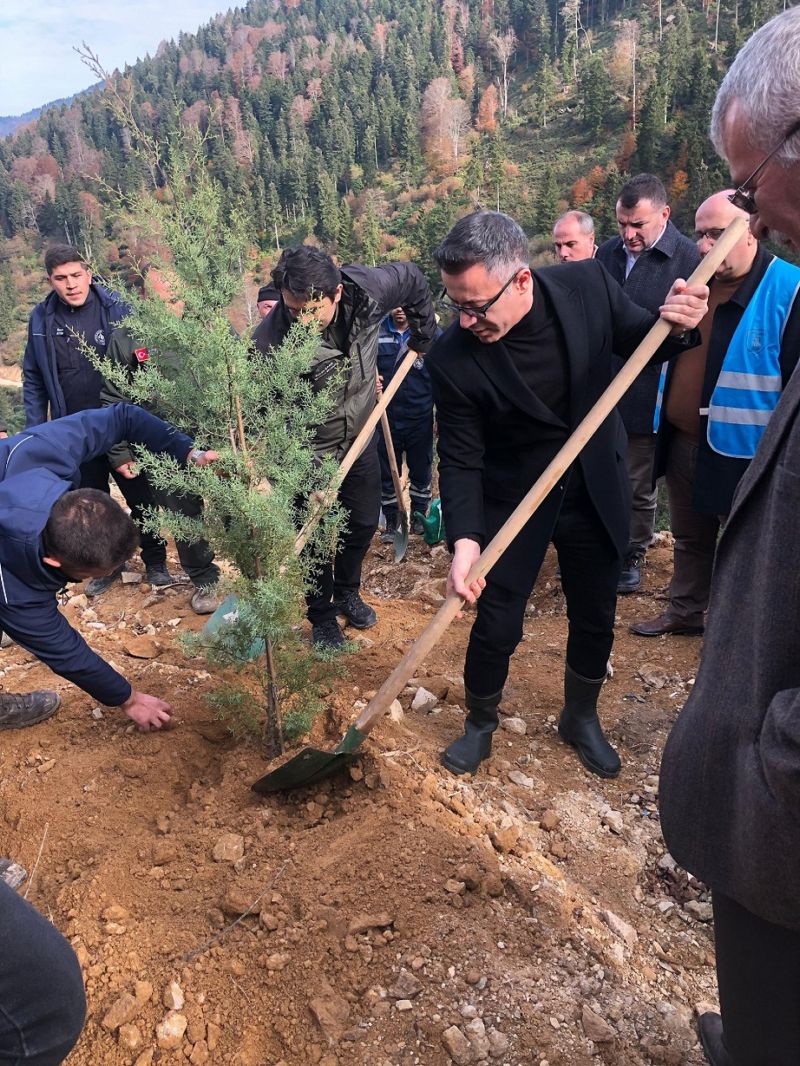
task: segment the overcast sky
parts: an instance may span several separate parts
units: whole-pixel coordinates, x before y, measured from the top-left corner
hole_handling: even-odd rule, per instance
[[[21,114],[56,99],[69,96],[89,86],[96,80],[74,52],[73,47],[85,42],[98,54],[105,69],[112,70],[134,62],[146,54],[153,54],[161,40],[176,38],[181,31],[191,33],[220,11],[226,11],[231,4],[225,0],[89,0],[79,4],[58,0],[0,0],[0,116],[11,116]]]

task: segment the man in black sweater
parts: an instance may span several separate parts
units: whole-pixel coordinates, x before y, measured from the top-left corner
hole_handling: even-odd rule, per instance
[[[479,212],[461,219],[434,253],[456,321],[434,347],[428,361],[439,423],[440,484],[445,524],[454,549],[449,588],[471,602],[480,596],[464,669],[468,714],[464,733],[443,755],[444,766],[456,773],[474,772],[489,754],[511,655],[521,638],[525,607],[550,540],[557,548],[569,619],[565,675],[565,699],[558,730],[590,771],[607,778],[618,774],[621,762],[601,730],[596,708],[612,645],[617,583],[628,539],[630,492],[624,465],[625,436],[617,413],[609,417],[485,580],[468,587],[464,580],[479,555],[610,382],[614,373],[613,352],[629,357],[657,317],[632,303],[601,265],[590,259],[531,273],[526,235],[509,216],[494,212]],[[698,341],[694,329],[706,308],[707,288],[677,281],[660,311],[676,334],[658,350],[659,362]]]

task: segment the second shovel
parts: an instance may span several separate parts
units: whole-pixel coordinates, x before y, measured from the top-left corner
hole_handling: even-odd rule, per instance
[[[397,505],[399,520],[399,526],[395,529],[394,542],[395,563],[400,563],[404,558],[407,550],[409,537],[409,518],[403,495],[403,491],[388,417],[384,409],[381,418],[381,427],[392,476]]]

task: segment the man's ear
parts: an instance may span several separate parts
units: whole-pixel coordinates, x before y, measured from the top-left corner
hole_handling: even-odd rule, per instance
[[[343,291],[343,285],[341,282],[337,287],[336,293],[333,300],[334,305],[338,304],[341,298]]]
[[[43,562],[48,565],[55,568],[62,568],[62,563],[58,560],[49,556],[41,558]]]

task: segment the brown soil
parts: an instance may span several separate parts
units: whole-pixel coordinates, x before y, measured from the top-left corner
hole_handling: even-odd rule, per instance
[[[659,612],[672,552],[666,544],[651,552],[642,594],[620,600],[613,678],[606,684],[600,707],[625,766],[619,779],[608,783],[588,775],[554,732],[560,702],[566,622],[553,558],[548,558],[529,608],[525,637],[515,657],[503,711],[525,720],[527,735],[499,730],[490,763],[472,780],[456,779],[440,767],[437,754],[462,728],[460,672],[471,618],[457,620],[404,696],[405,717],[377,727],[348,774],[305,791],[262,799],[248,789],[267,767],[255,745],[232,741],[203,703],[215,680],[202,661],[184,658],[174,634],[201,626],[180,586],[153,596],[135,586],[117,586],[85,610],[67,605],[64,612],[138,687],[171,700],[177,727],[163,734],[140,734],[115,710],[93,718],[94,703],[15,647],[2,652],[3,683],[9,691],[58,686],[66,699],[57,716],[37,728],[3,735],[0,769],[0,851],[32,870],[28,898],[70,938],[84,966],[90,1016],[70,1066],[200,1062],[241,1066],[437,1066],[448,1063],[587,1064],[702,1063],[692,1024],[695,1006],[714,995],[709,909],[703,887],[673,868],[660,837],[656,805],[660,751],[694,676],[701,641],[689,638],[634,639],[626,623]],[[448,557],[413,538],[408,560],[397,568],[377,540],[368,561],[364,592],[380,619],[351,657],[327,721],[315,728],[315,740],[333,747],[361,699],[375,690],[433,613]],[[168,1012],[164,990],[174,980],[187,1001],[178,1012],[189,1024],[173,1051],[160,1048],[156,1028]],[[128,657],[125,644],[150,623],[162,651],[152,660]],[[416,683],[432,689],[440,701],[428,714],[409,710]],[[224,834],[234,834],[227,860],[212,857]],[[114,1004],[127,1023],[118,1029],[106,1014]]]

